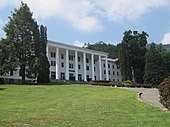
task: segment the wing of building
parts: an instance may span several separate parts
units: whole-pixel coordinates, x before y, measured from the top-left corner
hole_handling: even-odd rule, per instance
[[[119,59],[112,59],[108,58],[108,53],[94,50],[90,50],[88,49],[75,46],[57,42],[52,41],[48,41],[47,46],[47,54],[48,60],[50,64],[50,76],[51,80],[57,80],[55,79],[66,80],[84,81],[99,80],[106,80],[117,81],[121,81],[122,79],[119,66],[117,63]],[[20,82],[21,78],[19,71],[19,67],[17,70],[6,75],[0,77],[0,82],[11,83]],[[26,80],[32,80],[27,78]]]

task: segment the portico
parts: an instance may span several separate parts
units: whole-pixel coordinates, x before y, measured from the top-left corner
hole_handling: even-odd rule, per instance
[[[91,80],[104,80],[104,78],[102,76],[102,68],[101,64],[102,58],[105,58],[106,68],[106,80],[108,80],[108,60],[107,62],[108,53],[91,50],[74,46],[56,42],[49,41],[47,45],[47,49],[48,53],[47,52],[48,59],[51,64],[50,71],[50,77],[54,79],[76,80],[88,81]]]

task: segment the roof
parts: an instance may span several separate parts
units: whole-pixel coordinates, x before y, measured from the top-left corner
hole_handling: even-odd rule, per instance
[[[67,48],[71,50],[76,50],[82,52],[90,53],[93,54],[97,54],[98,55],[99,54],[103,56],[108,56],[109,54],[110,53],[99,51],[89,49],[76,46],[63,43],[59,42],[55,42],[55,41],[48,40],[48,44],[46,45],[52,46],[56,46],[57,47],[58,46],[60,48]]]

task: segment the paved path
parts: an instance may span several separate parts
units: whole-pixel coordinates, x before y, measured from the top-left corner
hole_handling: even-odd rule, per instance
[[[124,88],[126,89],[136,91],[139,93],[142,93],[141,98],[142,100],[153,105],[157,107],[159,107],[164,110],[166,110],[166,108],[161,104],[159,100],[160,100],[159,97],[160,97],[158,89],[154,88]]]

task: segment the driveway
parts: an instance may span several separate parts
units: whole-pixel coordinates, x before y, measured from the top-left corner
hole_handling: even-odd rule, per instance
[[[141,98],[142,100],[153,105],[157,107],[159,107],[164,110],[166,110],[166,109],[160,102],[160,98],[158,97],[160,97],[158,89],[154,88],[124,88],[126,89],[136,91],[139,93],[142,93]]]

